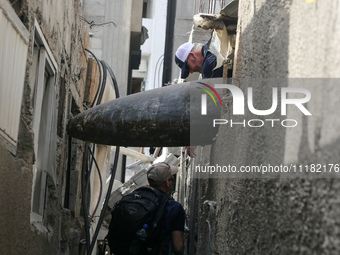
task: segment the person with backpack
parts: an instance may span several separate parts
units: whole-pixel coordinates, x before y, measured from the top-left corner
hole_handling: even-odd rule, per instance
[[[115,255],[172,255],[170,254],[181,255],[184,253],[184,234],[185,212],[181,204],[168,198],[171,193],[174,180],[174,176],[178,171],[177,167],[171,166],[164,162],[152,165],[147,172],[147,178],[150,186],[144,186],[123,197],[115,206],[111,212],[112,217],[107,238],[111,253]]]
[[[185,212],[181,204],[176,201],[169,199],[163,218],[162,227],[160,237],[160,250],[162,255],[166,255],[170,254],[181,255],[184,253],[184,236]],[[171,166],[166,163],[158,163],[153,165],[148,169],[147,176],[150,186],[160,190],[170,196],[172,191],[174,180],[174,175],[178,172],[178,168],[174,166]]]

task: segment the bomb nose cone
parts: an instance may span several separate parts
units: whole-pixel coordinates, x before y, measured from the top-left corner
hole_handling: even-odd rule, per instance
[[[200,116],[200,100],[191,100],[193,91],[197,93],[198,90],[191,90],[188,83],[183,83],[143,92],[138,93],[116,99],[89,109],[69,120],[67,131],[69,135],[75,138],[86,141],[99,144],[120,146],[143,147],[149,147],[162,146],[166,147],[185,146],[190,146],[190,121],[193,117],[193,113],[192,109],[194,109],[195,115]],[[200,144],[209,144],[216,133],[215,134],[204,136],[205,141]],[[200,99],[199,94],[196,99]],[[218,118],[219,110],[216,116]]]

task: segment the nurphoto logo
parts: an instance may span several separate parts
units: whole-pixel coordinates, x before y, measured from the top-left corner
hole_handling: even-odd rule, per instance
[[[280,109],[282,117],[287,115],[287,105],[295,105],[304,115],[308,116],[312,115],[303,104],[307,103],[311,98],[311,94],[309,90],[303,88],[287,87],[280,88],[272,87],[272,104],[270,108],[265,110],[260,110],[255,108],[253,102],[253,88],[248,86],[247,93],[247,102],[248,110],[255,115],[262,116],[267,116],[274,113],[278,107],[279,88],[280,89],[281,101]],[[217,84],[213,87],[207,84],[200,82],[198,82],[212,91],[217,97],[222,107],[223,105],[222,101],[216,90],[217,89],[228,89],[233,97],[232,103],[233,115],[245,115],[245,96],[242,90],[237,86],[229,84]],[[251,119],[246,122],[245,118],[242,122],[233,122],[232,120],[220,119],[213,119],[213,126],[230,123],[231,127],[237,125],[242,125],[245,127],[247,123],[249,127],[260,127],[264,126],[266,122],[270,122],[272,127],[274,127],[276,122],[281,122],[282,127],[293,127],[297,126],[297,121],[293,119],[285,119],[281,121],[280,119]],[[207,115],[207,94],[211,97],[217,107],[216,100],[210,91],[204,88],[196,87],[207,93],[201,95],[201,115]],[[291,93],[302,95],[302,98],[288,98],[288,94],[293,94]]]
[[[207,95],[208,94],[210,96],[214,102],[216,107],[217,105],[216,101],[213,95],[206,89],[199,87],[196,88],[203,90],[204,91],[205,91],[207,94],[206,94],[202,94],[201,97],[201,114],[203,115],[207,115]],[[208,88],[216,95],[219,100],[221,106],[223,106],[222,101],[216,90],[211,86],[205,83],[200,82],[196,82]]]

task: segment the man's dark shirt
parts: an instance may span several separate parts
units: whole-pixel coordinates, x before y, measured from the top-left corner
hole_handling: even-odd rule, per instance
[[[167,208],[163,218],[163,225],[160,237],[160,244],[162,255],[166,255],[171,254],[168,250],[172,251],[172,231],[180,231],[184,232],[185,216],[185,212],[181,204],[175,201],[171,200],[169,200]]]
[[[223,77],[223,65],[220,67],[214,70],[213,70],[215,67],[217,63],[217,60],[215,55],[213,54],[208,50],[206,50],[207,44],[206,44],[202,46],[202,54],[204,57],[204,59],[202,65],[202,78],[210,78]]]

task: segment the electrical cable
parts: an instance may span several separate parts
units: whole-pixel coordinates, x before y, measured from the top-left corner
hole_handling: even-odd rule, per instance
[[[106,196],[102,208],[96,228],[91,243],[90,228],[90,224],[96,213],[100,204],[103,187],[103,182],[99,167],[94,155],[95,149],[95,145],[94,143],[92,151],[89,144],[90,143],[86,142],[82,163],[81,186],[82,197],[81,201],[82,203],[85,231],[85,240],[82,240],[86,247],[86,254],[90,255],[93,249],[102,223],[105,215],[114,181],[114,179],[118,164],[119,150],[119,146],[117,146],[113,164],[110,170],[111,176]],[[101,103],[105,89],[107,77],[107,71],[109,72],[111,77],[116,96],[116,98],[119,98],[119,90],[116,78],[110,66],[108,66],[104,60],[99,61],[95,55],[90,50],[86,49],[85,50],[92,54],[96,61],[99,69],[99,84],[91,106],[92,108],[96,102],[96,106]],[[100,181],[100,192],[96,206],[92,215],[89,215],[91,196],[89,196],[89,201],[86,200],[90,189],[90,176],[93,162],[95,163]],[[71,138],[70,136],[69,147],[69,157],[68,168],[70,168],[71,162]],[[88,151],[91,155],[91,160],[89,163],[89,158]],[[101,69],[104,73],[102,78]],[[89,108],[84,105],[87,110]]]
[[[85,173],[87,166],[88,161],[87,160],[87,152],[88,142],[86,142],[85,145],[85,149],[83,157],[82,166],[81,184],[82,200],[83,213],[85,229],[86,243],[86,250],[89,251],[90,247],[90,234],[89,229],[90,229],[89,225],[88,216],[87,205],[86,196],[85,177]]]
[[[72,150],[72,137],[70,136],[68,136],[68,141],[69,139],[68,146],[68,158],[66,174],[65,195],[65,196],[64,203],[64,207],[69,209],[70,205],[69,202],[69,198],[70,188],[71,170],[71,160],[72,154],[71,156]]]
[[[100,90],[99,94],[97,93],[96,93],[98,96],[98,100],[96,101],[96,105],[98,105],[101,103],[105,89],[106,85],[107,75],[107,71],[106,64],[104,67],[103,61],[98,61],[101,63],[103,72],[103,77],[102,84],[99,85],[101,86],[98,86],[97,92]],[[96,146],[97,145],[93,144],[93,152],[90,164],[89,163],[88,176],[90,176],[91,175],[93,163],[95,158],[94,155]],[[91,189],[90,184],[90,178],[87,179],[86,192]],[[89,196],[88,207],[89,207],[88,209],[90,212],[90,207],[91,205],[90,200],[91,202],[91,196]],[[92,104],[95,102],[94,100]],[[91,194],[91,192],[88,193]],[[101,181],[102,183],[102,180]]]
[[[93,220],[92,219],[92,214],[90,219],[89,216],[89,210],[88,206],[90,203],[91,196],[88,197],[89,201],[86,199],[88,192],[90,189],[90,183],[89,185],[91,171],[93,162],[95,161],[99,174],[100,181],[101,183],[100,192],[102,192],[102,180],[99,168],[97,163],[94,158],[95,144],[93,146],[93,151],[89,150],[89,145],[86,141],[85,145],[85,149],[83,157],[82,172],[81,182],[82,202],[84,220],[85,230],[85,234],[86,242],[85,240],[87,254],[90,254],[90,241],[91,243],[90,236],[90,223],[89,219]],[[96,61],[99,69],[99,82],[97,90],[91,106],[92,108],[94,105],[96,101],[98,106],[100,104],[105,88],[107,72],[103,70],[104,77],[102,82],[101,64],[95,55],[89,50],[85,49],[87,51],[92,54]],[[88,149],[93,157],[90,164],[90,170],[88,171],[89,162],[88,161]],[[101,194],[100,193],[99,202],[101,198]],[[83,106],[87,109],[89,107]],[[70,160],[71,155],[69,155]],[[85,180],[87,176],[87,181]],[[98,101],[97,99],[98,96]],[[70,153],[70,148],[69,151]]]
[[[99,105],[101,103],[103,95],[105,90],[107,77],[107,69],[104,61],[103,60],[99,61],[101,62],[103,70],[103,79],[101,88],[98,99],[96,105]]]
[[[160,63],[158,72],[159,84],[161,84],[161,88],[163,86],[162,82],[162,78],[161,73],[162,67],[164,64],[164,57]]]
[[[95,95],[94,99],[90,107],[92,108],[93,107],[99,92],[99,88],[101,84],[101,78],[102,80],[101,73],[101,66],[99,61],[95,55],[89,50],[86,48],[85,50],[89,52],[95,59],[97,63],[99,70],[99,81],[98,88]]]
[[[88,254],[92,254],[91,253],[93,249],[102,223],[104,219],[106,207],[107,207],[111,193],[112,187],[113,187],[114,179],[118,163],[119,154],[120,148],[119,146],[116,146],[116,150],[115,154],[114,163],[111,170],[111,176],[107,192],[105,199],[97,225],[92,240],[89,250]],[[108,66],[106,65],[105,61],[102,61],[103,65],[108,69],[114,84],[115,94],[116,92],[116,98],[119,98],[119,90],[117,82],[115,77],[113,74],[112,69]]]
[[[163,56],[164,58],[164,54],[162,55],[161,55],[157,61],[155,68],[154,75],[154,81],[153,88],[155,88],[156,79],[157,69],[159,62],[160,61]]]
[[[158,72],[158,83],[161,88],[162,86],[162,78],[161,71],[164,64],[164,54],[163,56],[160,62],[159,61]]]
[[[106,67],[105,69],[101,61],[97,62],[100,72],[100,63],[102,66],[103,75],[103,79],[99,85],[96,94],[96,95],[92,103],[92,107],[96,101],[96,105],[98,105],[101,103],[102,99],[105,89],[106,85],[107,73]],[[93,152],[91,160],[89,167],[88,173],[89,177],[92,171],[92,168],[95,156],[94,158],[94,155],[96,146],[97,145],[93,144]],[[90,178],[87,179],[86,191],[89,190],[89,194],[91,194],[90,189],[91,189],[90,184]],[[88,205],[89,206],[88,210],[90,210],[90,204],[91,206],[90,200],[91,202],[91,196],[89,196],[89,200]],[[98,100],[96,100],[97,94],[98,96]],[[94,55],[91,51],[90,53],[94,56]],[[97,60],[96,56],[95,59]]]
[[[107,70],[108,70],[112,80],[112,84],[116,94],[116,98],[119,98],[120,97],[119,93],[119,89],[117,81],[115,76],[110,66],[106,64],[108,63],[104,62],[106,61],[102,61],[104,65],[105,67],[106,65]]]
[[[90,159],[88,156],[88,162],[86,170],[86,184],[85,193],[87,197],[87,211],[88,217],[90,213],[89,213],[91,205],[91,186],[90,184],[92,168],[93,161],[93,157],[91,157],[91,162]],[[93,146],[95,150],[95,143]],[[88,150],[88,148],[85,148],[85,150]]]
[[[96,206],[93,213],[92,214],[90,218],[90,221],[91,223],[97,210],[99,206],[102,194],[102,186],[103,188],[102,178],[98,164],[92,152],[90,147],[88,147],[88,149],[92,157],[93,160],[94,158],[94,163],[95,163],[99,178],[100,182],[100,191],[96,205]]]
[[[88,189],[90,194],[91,192],[89,189],[91,188],[88,186],[88,182],[86,185],[86,191],[87,193]],[[90,210],[90,196],[89,197],[87,203],[88,201],[88,210]],[[87,111],[88,109],[88,108],[84,103],[83,106]],[[92,162],[91,160],[90,169],[92,169],[92,164],[93,160]],[[93,152],[95,149],[95,143],[93,146]],[[69,157],[71,157],[71,153],[70,155],[71,152],[69,152]],[[92,155],[95,153],[91,152],[91,156]],[[70,146],[69,149],[70,150],[71,150]],[[70,182],[68,181],[67,181],[68,183]],[[68,194],[68,193],[69,192],[65,193]],[[92,220],[91,218],[90,222]],[[95,159],[94,156],[93,158]],[[90,174],[89,172],[88,175]],[[86,151],[86,148],[85,149]],[[66,202],[66,199],[65,200]]]
[[[98,222],[97,226],[95,230],[89,250],[89,253],[90,255],[93,249],[102,223],[105,215],[105,211],[111,194],[112,186],[113,188],[114,179],[118,163],[119,153],[120,148],[117,145],[116,149],[114,162],[113,166],[111,170],[111,176],[109,184],[107,193],[105,199]]]
[[[96,166],[100,181],[100,192],[95,209],[93,213],[90,218],[90,223],[92,220],[97,210],[98,209],[102,194],[102,189],[103,185],[102,184],[102,178],[99,167],[96,160],[95,159],[94,153],[91,151],[90,147],[88,147],[91,154],[92,158],[94,161]],[[105,61],[102,60],[101,63],[103,64],[103,68],[108,70],[112,79],[112,83],[113,87],[117,87],[118,89],[118,85],[114,74],[111,68],[107,65]],[[105,74],[105,82],[106,80],[106,72]],[[119,92],[118,95],[119,97]],[[101,102],[101,99],[100,100]]]
[[[210,221],[207,219],[206,221],[208,225],[209,234],[208,237],[208,250],[207,254],[211,254],[211,233],[212,231]]]
[[[102,83],[102,70],[100,62],[93,52],[86,48],[85,50],[89,52],[94,58],[96,60],[99,71],[99,81],[97,90],[94,98],[90,107],[92,108],[97,100],[97,98],[100,90],[101,91],[102,91],[101,88],[103,86],[104,82]],[[92,168],[93,163],[93,159],[90,164],[90,173]],[[87,183],[86,187],[86,191],[90,189],[89,185]],[[95,152],[95,144],[93,144],[93,155]],[[90,205],[90,196],[89,198],[88,205]],[[84,148],[87,149],[87,147]],[[98,101],[97,104],[98,106]],[[89,181],[89,178],[88,179]]]
[[[158,65],[158,63],[160,59],[161,58],[159,58],[156,63],[156,64],[154,72],[154,77],[153,88],[155,88],[156,78],[156,73]]]

